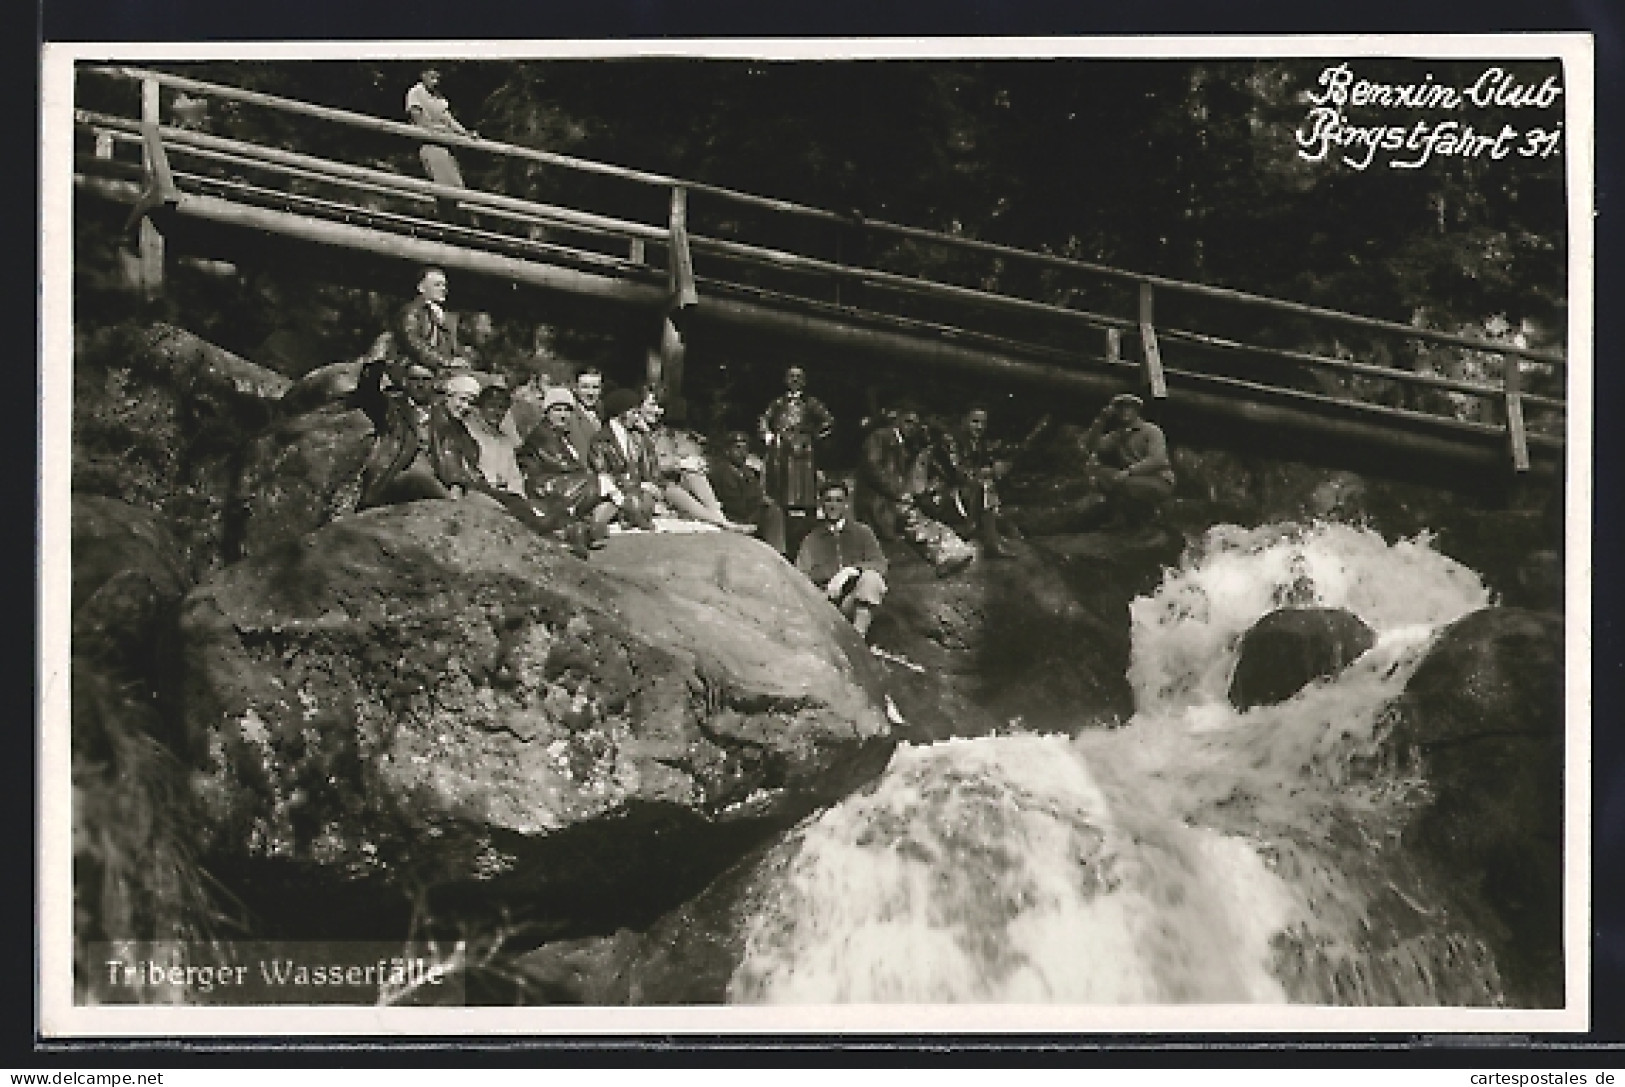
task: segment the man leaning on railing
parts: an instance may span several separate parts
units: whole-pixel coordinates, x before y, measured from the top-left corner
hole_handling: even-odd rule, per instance
[[[473,138],[477,133],[464,127],[451,112],[448,99],[439,93],[441,74],[437,68],[429,67],[422,71],[420,81],[408,91],[405,101],[406,113],[413,124],[431,131],[449,132]],[[430,179],[439,184],[461,188],[465,186],[458,162],[447,147],[437,144],[424,144],[420,149],[420,158]],[[457,218],[459,206],[454,199],[436,198],[441,218],[449,220]]]

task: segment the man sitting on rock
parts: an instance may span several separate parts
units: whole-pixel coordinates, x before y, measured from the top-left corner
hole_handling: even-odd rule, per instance
[[[1143,418],[1144,400],[1131,393],[1120,393],[1113,397],[1092,423],[1080,442],[1089,458],[1087,468],[1089,481],[1101,496],[1091,522],[1101,528],[1142,527],[1153,522],[1174,490],[1175,478],[1163,430]]]
[[[888,564],[877,539],[869,527],[849,516],[849,497],[845,482],[837,480],[825,484],[820,491],[822,521],[803,539],[796,558],[796,566],[825,592],[830,601],[848,618],[861,637],[866,639],[875,612],[880,606],[887,590],[884,578]]]
[[[403,307],[399,316],[399,345],[409,361],[427,367],[437,376],[454,369],[467,369],[470,365],[469,353],[459,345],[454,322],[444,308],[450,292],[445,271],[433,267],[424,269],[417,286],[417,296]]]
[[[975,557],[975,550],[948,527],[919,509],[916,497],[925,490],[926,478],[921,466],[927,443],[918,408],[905,402],[897,407],[893,421],[877,428],[865,440],[858,471],[858,515],[872,526],[880,539],[894,540],[900,537],[912,544],[941,577],[945,577],[964,569]]]
[[[785,514],[782,508],[766,494],[762,470],[752,463],[750,436],[738,431],[728,434],[722,455],[708,454],[710,483],[725,514],[734,521],[755,525],[764,541],[783,555],[787,551]]]
[[[1009,470],[1010,461],[997,459],[987,435],[989,412],[978,404],[967,411],[960,425],[941,434],[934,450],[936,466],[943,477],[936,508],[940,516],[950,524],[974,531],[982,545],[986,558],[1006,558],[1011,554],[1000,535],[1000,503],[995,482]]]
[[[371,357],[363,364],[356,389],[349,395],[350,404],[366,413],[374,426],[375,442],[361,469],[358,509],[424,498],[444,498],[449,493],[438,478],[433,461],[430,421],[436,398],[434,372],[418,364],[408,365],[403,375],[403,387],[384,390],[382,383],[389,360],[385,357]]]
[[[658,466],[653,449],[647,438],[642,409],[644,398],[642,390],[615,389],[603,400],[607,421],[591,441],[588,453],[589,464],[600,476],[606,492],[616,504],[621,521],[630,527],[647,530],[653,530],[653,516],[661,496]]]

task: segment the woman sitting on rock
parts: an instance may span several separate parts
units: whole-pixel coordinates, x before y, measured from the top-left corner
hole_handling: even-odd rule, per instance
[[[726,514],[710,483],[703,445],[690,432],[670,427],[663,422],[664,409],[653,392],[646,394],[641,410],[655,454],[663,500],[678,516],[743,534],[756,534],[756,525],[733,521]]]
[[[517,452],[517,459],[525,479],[526,491],[534,500],[554,499],[565,502],[575,517],[588,521],[593,527],[593,539],[601,540],[618,511],[588,459],[589,448],[578,447],[573,425],[577,412],[573,395],[567,388],[550,387],[542,399],[542,416]]]
[[[661,494],[659,469],[641,409],[644,402],[642,391],[622,388],[613,391],[603,398],[606,421],[593,439],[588,451],[588,462],[600,477],[606,493],[616,505],[619,520],[629,527],[650,530],[654,528],[653,519]]]
[[[533,501],[525,492],[525,479],[516,459],[518,439],[502,425],[512,401],[507,389],[495,384],[482,390],[477,379],[465,374],[453,376],[446,383],[446,400],[433,411],[430,422],[432,446],[437,475],[454,498],[475,494],[493,500],[532,530],[549,535],[557,533],[583,558],[590,539],[590,532],[573,518],[567,502],[555,498]]]

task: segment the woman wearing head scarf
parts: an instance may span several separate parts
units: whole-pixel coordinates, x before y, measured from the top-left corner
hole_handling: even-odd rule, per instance
[[[526,494],[524,477],[516,459],[517,439],[502,425],[512,398],[504,387],[493,385],[482,390],[478,380],[468,375],[458,375],[446,381],[446,399],[431,422],[437,455],[437,473],[455,498],[475,494],[494,501],[537,533],[553,534],[563,529],[562,538],[582,558],[590,541],[584,526],[576,524],[567,503],[560,499],[534,501]]]

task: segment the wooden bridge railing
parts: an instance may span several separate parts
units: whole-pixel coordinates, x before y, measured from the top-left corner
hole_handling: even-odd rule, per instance
[[[1566,360],[1559,354],[1239,291],[1115,268],[1073,258],[836,212],[717,186],[477,137],[465,136],[163,72],[123,67],[86,67],[80,72],[140,86],[140,111],[130,116],[78,109],[75,120],[94,148],[78,170],[86,185],[119,185],[118,145],[138,152],[143,185],[134,201],[146,246],[160,246],[147,214],[191,197],[212,197],[247,207],[277,208],[326,222],[440,240],[518,259],[577,268],[651,284],[663,290],[668,315],[659,350],[664,381],[680,381],[682,348],[670,315],[711,295],[744,297],[835,316],[851,323],[1117,372],[1155,398],[1168,397],[1170,380],[1245,396],[1327,404],[1380,420],[1425,421],[1451,429],[1502,433],[1515,470],[1528,470],[1530,446],[1560,447],[1564,397],[1529,391],[1520,365],[1560,381]],[[617,206],[602,211],[441,184],[403,172],[392,163],[343,161],[160,123],[162,88],[268,109],[395,141],[442,144],[505,162],[540,165],[597,180],[592,192]],[[1320,353],[1313,335],[1308,348],[1256,342],[1158,321],[1158,294],[1337,328],[1351,333],[1499,358],[1501,377],[1465,377]],[[1048,284],[1047,297],[1031,297],[1008,286],[1020,269],[1097,284],[1087,291]],[[926,270],[921,249],[975,261],[972,284]],[[1428,400],[1429,391],[1493,404],[1498,420],[1464,418],[1459,402]],[[1346,385],[1373,378],[1400,394],[1401,404],[1376,403]],[[1073,305],[1079,293],[1109,301],[1127,290],[1122,313]],[[1533,430],[1526,423],[1526,406],[1543,414],[1549,430]],[[1313,388],[1301,388],[1305,369],[1333,376]],[[796,224],[812,228],[815,238],[784,240]],[[431,209],[452,205],[469,218],[449,220]],[[1123,357],[1125,333],[1138,348],[1133,363]],[[1100,335],[1093,348],[1079,340],[1080,329]],[[696,197],[704,203],[704,229],[695,221]],[[649,260],[664,253],[664,278]]]

